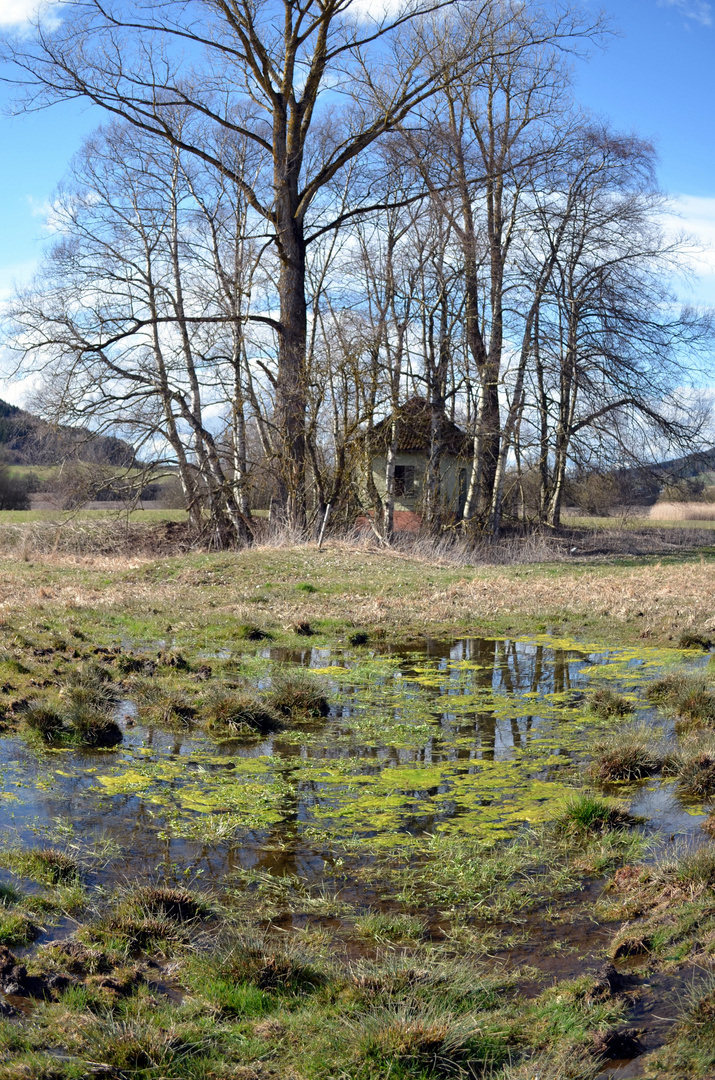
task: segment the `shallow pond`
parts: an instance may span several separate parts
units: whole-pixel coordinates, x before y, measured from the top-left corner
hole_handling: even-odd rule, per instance
[[[328,719],[290,728],[271,738],[215,743],[196,731],[177,732],[141,724],[131,701],[122,702],[117,715],[125,736],[113,751],[45,750],[16,735],[0,738],[1,810],[5,838],[27,841],[57,819],[70,822],[80,839],[110,835],[121,852],[101,879],[141,875],[196,876],[219,881],[231,870],[257,868],[316,880],[345,844],[364,852],[410,845],[426,834],[455,831],[480,838],[510,835],[523,824],[553,819],[556,806],[578,782],[593,734],[623,720],[604,723],[588,712],[588,694],[606,681],[644,709],[639,687],[683,653],[659,649],[605,649],[545,637],[533,639],[461,639],[450,643],[430,642],[418,650],[349,651],[261,649],[252,662],[261,668],[257,678],[267,680],[274,663],[310,666],[328,684],[331,709]],[[702,818],[674,800],[670,785],[651,782],[625,790],[635,809],[649,819],[648,827],[677,835],[696,831]]]

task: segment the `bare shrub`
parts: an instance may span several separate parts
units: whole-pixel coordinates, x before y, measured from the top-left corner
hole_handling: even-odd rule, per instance
[[[4,464],[0,463],[0,510],[25,510],[30,506],[29,498],[30,484],[28,479],[12,476]]]
[[[594,472],[577,480],[572,481],[569,487],[569,496],[580,509],[589,515],[600,516],[609,516],[613,507],[623,500],[623,494],[622,485],[613,474],[602,474]]]

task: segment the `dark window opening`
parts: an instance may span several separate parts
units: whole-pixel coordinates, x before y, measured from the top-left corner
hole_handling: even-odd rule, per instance
[[[394,477],[394,491],[395,497],[411,496],[415,494],[416,488],[415,466],[396,465]]]

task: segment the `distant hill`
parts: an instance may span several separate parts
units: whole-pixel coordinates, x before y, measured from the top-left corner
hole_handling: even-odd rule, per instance
[[[616,470],[613,475],[624,487],[624,501],[630,500],[647,505],[655,503],[659,497],[664,486],[683,481],[688,482],[707,481],[708,474],[715,473],[715,448],[696,452],[674,459],[648,465],[635,466]]]
[[[710,450],[693,453],[679,458],[664,462],[653,467],[653,471],[658,475],[669,478],[684,478],[688,479],[697,477],[701,475],[715,471],[715,448]]]
[[[135,451],[129,444],[115,437],[95,434],[86,429],[51,424],[38,417],[0,399],[0,458],[6,465],[49,466],[68,459],[105,465],[126,467],[135,464]]]

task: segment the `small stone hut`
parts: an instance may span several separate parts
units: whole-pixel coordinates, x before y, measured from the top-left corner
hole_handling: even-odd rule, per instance
[[[413,396],[400,407],[395,472],[395,511],[419,513],[423,492],[423,485],[429,457],[431,433],[431,410],[429,402],[422,397]],[[445,417],[442,422],[442,451],[440,457],[440,500],[445,511],[461,519],[466,497],[473,440],[454,423]],[[381,499],[386,493],[385,477],[387,453],[392,433],[392,417],[388,417],[377,424],[373,430],[372,442],[373,452],[371,464],[373,480]]]

